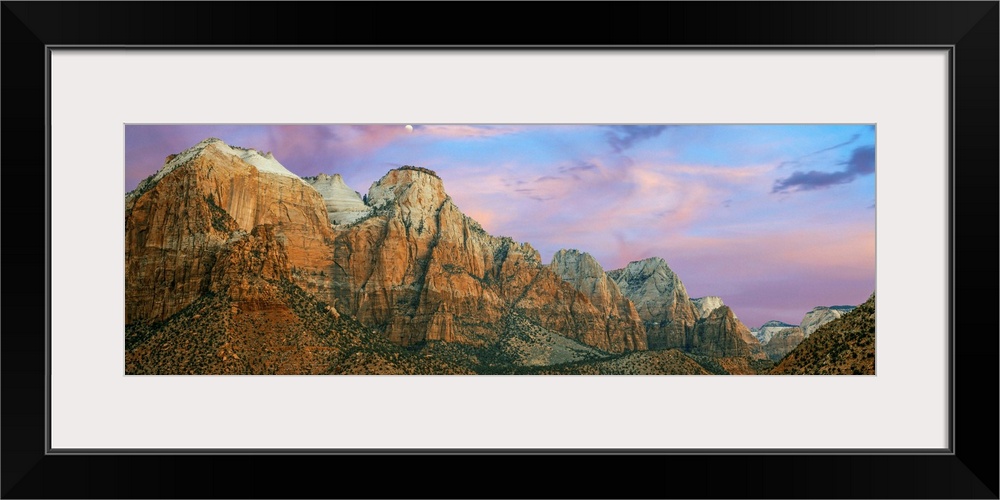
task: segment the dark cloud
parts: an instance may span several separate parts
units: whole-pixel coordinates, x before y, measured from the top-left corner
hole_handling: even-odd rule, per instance
[[[836,185],[852,182],[856,177],[873,174],[875,170],[875,146],[862,146],[854,149],[849,159],[839,164],[845,168],[837,171],[828,172],[813,170],[805,172],[801,171],[795,172],[788,177],[775,181],[772,193],[821,189]]]
[[[609,145],[613,148],[616,153],[620,153],[630,148],[637,142],[655,137],[659,135],[669,127],[665,125],[617,125],[609,127],[613,129],[606,134]]]
[[[863,146],[854,149],[851,158],[846,162],[847,170],[858,175],[867,175],[875,172],[875,150],[874,146]]]

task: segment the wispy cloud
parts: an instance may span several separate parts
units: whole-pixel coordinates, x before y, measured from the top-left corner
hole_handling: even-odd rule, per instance
[[[839,163],[844,169],[829,172],[815,170],[794,172],[791,176],[776,180],[771,193],[812,190],[827,188],[836,185],[852,182],[856,177],[873,174],[875,170],[875,146],[862,146],[854,149],[849,160]]]
[[[615,152],[620,153],[630,148],[637,142],[658,136],[670,127],[666,125],[634,125],[622,126],[618,126],[609,126],[610,130],[606,135],[609,144]]]
[[[860,134],[853,134],[847,141],[820,149],[809,153],[799,157],[794,160],[784,161],[779,164],[777,168],[782,168],[788,166],[794,166],[801,165],[806,160],[812,157],[844,147],[854,143],[861,137]]]
[[[853,134],[850,139],[844,142],[828,147],[815,151],[808,156],[817,155],[825,152],[834,150],[851,144],[855,142],[860,138],[860,134]]]

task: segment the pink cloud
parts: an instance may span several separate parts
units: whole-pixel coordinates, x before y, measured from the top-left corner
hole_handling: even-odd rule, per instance
[[[428,125],[412,124],[414,134],[429,135],[444,138],[466,138],[489,137],[516,133],[524,129],[523,127],[511,126],[481,126],[459,125]]]
[[[274,148],[289,152],[302,153],[335,153],[330,158],[336,158],[335,154],[354,156],[371,152],[406,134],[406,129],[401,125],[368,125],[360,126],[338,125],[334,126],[285,125],[269,127],[269,137]]]

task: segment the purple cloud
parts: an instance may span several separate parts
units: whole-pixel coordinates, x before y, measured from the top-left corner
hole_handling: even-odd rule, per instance
[[[795,172],[791,176],[775,181],[772,193],[821,189],[840,184],[852,182],[856,177],[875,173],[875,151],[874,146],[862,146],[854,149],[850,159],[839,164],[845,166],[842,170],[827,172],[813,170],[806,172]]]
[[[607,133],[607,140],[616,153],[620,153],[630,148],[637,142],[655,137],[659,135],[669,127],[664,125],[631,125],[629,126],[611,126],[611,131]]]

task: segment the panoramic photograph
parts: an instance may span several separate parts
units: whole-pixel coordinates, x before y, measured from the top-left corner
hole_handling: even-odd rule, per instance
[[[747,125],[641,124],[260,124],[124,125],[124,373],[132,375],[875,375],[876,130],[873,124]]]

